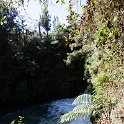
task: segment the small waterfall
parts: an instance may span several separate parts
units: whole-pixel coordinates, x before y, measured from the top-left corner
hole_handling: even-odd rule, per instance
[[[73,98],[67,99],[69,98],[65,99],[57,100],[51,102],[51,103],[42,104],[33,106],[28,107],[30,108],[12,110],[0,117],[0,124],[10,124],[13,119],[17,120],[18,116],[23,116],[25,117],[23,121],[24,121],[25,124],[61,124],[60,121],[60,119],[61,115],[62,115],[72,110],[75,107],[72,105],[72,101],[73,102],[75,98]],[[80,118],[82,119],[78,119],[71,122],[65,123],[63,124],[92,124],[91,122],[89,123],[90,117],[88,117],[85,119],[89,122],[85,122],[84,119],[84,117]]]

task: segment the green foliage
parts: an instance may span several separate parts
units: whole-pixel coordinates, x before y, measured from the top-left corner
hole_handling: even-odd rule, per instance
[[[32,32],[27,30],[25,31],[24,25],[20,23],[16,23],[16,15],[18,14],[14,9],[6,8],[4,13],[2,8],[1,13],[7,15],[5,19],[7,23],[3,23],[0,27],[0,42],[0,57],[0,95],[0,103],[4,106],[5,103],[9,105],[13,105],[17,104],[21,105],[22,103],[27,104],[34,102],[44,102],[55,99],[63,97],[62,98],[75,96],[78,93],[85,89],[86,82],[82,83],[83,76],[78,77],[83,73],[83,69],[80,70],[80,67],[83,68],[83,63],[79,62],[83,60],[83,57],[77,60],[73,63],[67,67],[63,60],[66,60],[67,54],[70,50],[63,37],[65,33],[66,28],[62,25],[56,25],[56,28],[54,34],[50,34],[48,37],[44,35],[41,40],[38,36],[34,36],[37,35],[37,31]],[[77,86],[76,90],[73,89]],[[80,87],[77,87],[79,83]],[[51,89],[52,86],[55,89]],[[12,15],[12,19],[11,16],[9,16]]]
[[[56,22],[55,26],[54,24],[54,32],[52,36],[54,41],[59,42],[59,43],[64,45],[65,43],[65,39],[64,38],[65,34],[65,30],[64,25],[60,25],[59,22]]]
[[[60,3],[65,4],[65,0],[56,0],[56,3],[59,3],[62,2]]]
[[[68,113],[65,114],[61,116],[61,122],[60,120],[61,123],[70,121],[81,118],[83,115],[84,117],[84,121],[86,117],[86,116],[90,116],[94,108],[94,106],[91,101],[91,95],[87,94],[84,94],[79,96],[74,100],[75,101],[71,104],[76,105],[78,106],[74,107],[74,109]]]
[[[55,25],[55,30],[53,36],[48,37],[48,32],[50,29],[50,17],[48,13],[47,2],[46,0],[40,1],[45,5],[43,15],[39,24],[43,26],[47,33],[47,37],[44,37],[42,41],[39,39],[28,39],[24,40],[24,34],[19,24],[15,23],[15,18],[18,14],[10,7],[8,7],[0,6],[0,39],[0,51],[0,70],[1,68],[0,77],[1,82],[0,93],[0,97],[2,102],[10,101],[19,99],[27,100],[36,98],[45,94],[42,99],[48,98],[53,92],[48,86],[52,86],[61,94],[65,91],[65,94],[71,94],[70,91],[74,91],[74,86],[82,81],[82,79],[85,78],[89,84],[93,83],[93,89],[89,88],[92,92],[93,101],[95,101],[95,113],[100,115],[102,120],[104,117],[110,124],[111,118],[112,120],[111,114],[113,107],[117,105],[119,101],[123,101],[123,97],[124,96],[120,97],[123,92],[123,86],[124,76],[123,72],[124,68],[124,57],[123,53],[124,49],[124,35],[123,31],[124,25],[124,16],[123,12],[124,6],[124,0],[89,0],[86,5],[83,9],[83,14],[77,14],[73,9],[73,4],[72,0],[69,1],[69,5],[68,10],[70,14],[67,18],[70,25],[66,28],[61,25]],[[63,117],[68,120],[71,120],[83,115],[77,112],[84,108],[84,104],[80,105],[75,109],[67,115],[71,115],[69,118]],[[64,4],[66,2],[63,0],[57,0],[56,3],[60,2]],[[83,78],[84,65],[84,58],[85,60],[85,73]],[[13,96],[13,92],[15,95],[15,89],[16,89],[17,96]],[[68,65],[67,67],[64,65],[63,60]],[[81,96],[77,101],[82,101]],[[23,1],[17,1],[24,5]],[[74,69],[72,72],[72,68]]]
[[[23,121],[24,117],[20,116],[19,115],[19,119],[14,120],[10,123],[13,124],[15,124],[17,121],[17,124],[24,124]]]
[[[50,25],[51,18],[48,12],[48,9],[44,9],[42,16],[40,16],[40,20],[39,24],[44,28],[47,34],[48,37],[48,31],[52,30],[51,29],[51,23]]]
[[[117,104],[117,103],[124,98],[119,97],[122,92],[123,88],[119,87],[123,84],[123,61],[123,54],[124,46],[122,45],[124,40],[123,35],[123,8],[124,2],[120,0],[120,1],[111,0],[111,1],[96,0],[94,1],[87,1],[88,5],[84,7],[83,11],[83,15],[82,15],[78,24],[76,27],[76,29],[72,30],[72,26],[69,30],[70,31],[67,38],[67,43],[69,43],[70,48],[72,51],[68,54],[67,61],[69,61],[69,63],[75,59],[73,58],[79,55],[74,53],[79,53],[80,50],[82,54],[82,55],[87,54],[85,58],[85,77],[84,77],[88,82],[93,84],[92,94],[93,100],[95,100],[96,106],[97,104],[97,109],[95,113],[99,115],[101,117],[101,121],[105,118],[108,123],[111,123],[111,118],[112,120],[111,114],[113,110],[113,109]],[[79,49],[74,50],[74,45],[75,43],[81,46]],[[69,19],[73,19],[72,13],[71,15],[70,13]],[[79,34],[76,34],[76,30],[78,30]],[[122,16],[117,16],[120,15]],[[73,31],[73,36],[72,34]]]
[[[83,103],[87,104],[91,104],[91,95],[87,94],[84,94],[79,96],[74,100],[75,101],[71,104],[76,105]]]

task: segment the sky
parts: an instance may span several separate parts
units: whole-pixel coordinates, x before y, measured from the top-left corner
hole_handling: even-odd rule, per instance
[[[37,28],[37,24],[39,20],[40,16],[41,14],[42,16],[43,4],[42,6],[39,2],[39,0],[29,0],[29,2],[25,2],[24,5],[24,7],[21,7],[19,8],[20,12],[21,17],[20,15],[20,17],[25,20],[25,21],[28,25],[29,26],[31,27],[29,28],[34,28],[35,26],[35,30]],[[62,4],[62,5],[59,3],[56,4],[56,0],[49,0],[49,5],[48,3],[49,7],[48,5],[49,14],[51,17],[52,22],[51,20],[52,23],[54,16],[58,16],[59,20],[59,22],[62,24],[63,23],[67,24],[66,16],[68,15],[68,9],[67,11],[68,5],[69,0],[65,0],[65,3],[67,4]],[[88,0],[72,0],[75,1],[79,1],[75,4],[74,9],[74,10],[80,13],[81,12],[81,8],[83,8],[79,5],[85,6],[83,5],[86,5],[86,1]]]

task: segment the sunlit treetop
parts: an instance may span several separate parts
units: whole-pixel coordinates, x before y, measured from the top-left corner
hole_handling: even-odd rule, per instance
[[[73,6],[73,5],[77,4],[81,6],[82,4],[81,0],[68,0],[70,1],[66,0],[33,0],[35,3],[35,1],[39,1],[40,4],[46,4],[47,3],[51,5],[52,4],[58,4],[58,3],[62,4],[66,4],[68,2],[69,3],[69,7]],[[26,3],[28,3],[32,0],[0,0],[4,3],[13,5],[17,4],[20,5],[24,5],[26,1]]]

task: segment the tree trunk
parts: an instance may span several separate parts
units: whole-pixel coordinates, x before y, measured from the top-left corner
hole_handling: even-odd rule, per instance
[[[46,32],[47,34],[47,39],[48,37],[48,31]]]

